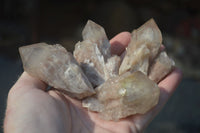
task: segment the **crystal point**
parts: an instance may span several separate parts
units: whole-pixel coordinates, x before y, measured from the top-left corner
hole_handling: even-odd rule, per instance
[[[83,40],[89,40],[94,43],[96,43],[101,53],[104,57],[106,60],[110,55],[110,44],[105,32],[104,28],[94,22],[90,20],[88,20],[88,21],[82,32]]]
[[[155,57],[158,53],[159,49],[161,45],[162,40],[162,36],[160,31],[155,22],[153,19],[150,19],[150,20],[140,27],[132,32],[132,35],[131,40],[127,48],[126,54],[119,69],[119,74],[121,74],[127,71],[131,71],[129,70],[136,71],[140,71],[147,75],[148,73],[149,62],[151,62]]]
[[[96,95],[96,99],[94,96],[92,99],[88,98],[87,97],[85,101],[84,99],[84,103],[87,103],[89,109],[95,111],[100,112],[101,115],[103,119],[110,120],[119,120],[119,119],[127,117],[127,116],[139,113],[139,114],[143,114],[145,113],[157,104],[159,99],[160,90],[157,85],[157,84],[152,81],[145,75],[142,72],[138,71],[133,73],[127,72],[119,76],[111,78],[98,87],[96,89],[97,94]],[[101,109],[97,108],[97,106],[101,106]]]
[[[173,60],[169,58],[166,52],[164,51],[162,51],[154,61],[150,67],[149,75],[148,75],[150,79],[156,82],[157,83],[164,78],[167,74],[171,72],[172,69],[175,64]]]
[[[52,86],[55,88],[66,91],[68,93],[73,97],[75,97],[81,99],[87,96],[93,95],[95,92],[93,88],[87,78],[84,74],[76,61],[73,57],[71,53],[67,52],[62,46],[58,44],[54,45],[50,45],[43,43],[37,43],[39,44],[35,44],[27,46],[20,47],[19,49],[23,64],[24,70],[34,77],[38,78],[43,81]]]

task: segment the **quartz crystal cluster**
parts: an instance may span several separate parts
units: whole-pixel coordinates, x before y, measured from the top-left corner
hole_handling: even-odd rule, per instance
[[[154,20],[151,19],[140,27],[132,32],[132,38],[125,52],[125,56],[122,58],[116,55],[112,55],[110,48],[111,46],[104,30],[101,26],[89,20],[82,32],[83,40],[78,42],[75,46],[75,49],[73,55],[60,45],[59,44],[53,45],[49,45],[45,43],[41,43],[20,47],[19,49],[23,64],[24,70],[33,76],[45,82],[51,86],[63,92],[72,97],[82,100],[82,106],[88,109],[88,110],[98,112],[103,120],[118,120],[134,114],[144,114],[157,104],[159,99],[160,91],[157,84],[172,70],[174,63],[167,55],[165,51],[161,50],[162,40],[162,36],[160,31]]]

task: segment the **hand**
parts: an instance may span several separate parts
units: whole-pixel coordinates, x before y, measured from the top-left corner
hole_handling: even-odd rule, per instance
[[[105,121],[99,118],[98,114],[93,112],[88,111],[84,108],[82,108],[80,101],[71,98],[55,90],[45,91],[47,85],[41,81],[30,76],[25,72],[21,76],[9,92],[8,97],[6,114],[4,122],[4,132],[7,133],[67,133],[93,133],[117,133],[142,132],[145,128],[158,113],[162,108],[174,91],[180,81],[181,77],[181,72],[176,68],[172,73],[167,76],[164,80],[159,83],[159,86],[161,90],[160,99],[158,105],[152,109],[147,113],[143,115],[134,115],[125,119],[123,119],[117,122],[111,121]],[[126,32],[123,32],[114,37],[110,42],[111,44],[111,51],[116,54],[120,55],[128,44],[130,40],[130,33]]]

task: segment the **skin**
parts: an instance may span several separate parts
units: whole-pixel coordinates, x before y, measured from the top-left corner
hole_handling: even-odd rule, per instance
[[[176,67],[166,78],[159,83],[159,85],[161,92],[159,101],[158,105],[145,114],[141,115],[134,115],[116,122],[112,121],[105,121],[99,118],[97,113],[87,111],[86,109],[81,107],[81,102],[77,100],[71,98],[55,90],[45,91],[47,85],[43,82],[30,76],[24,71],[21,76],[18,80],[10,90],[8,96],[6,113],[4,123],[4,133],[27,133],[25,132],[33,133],[96,133],[135,133],[142,132],[151,121],[160,111],[168,100],[175,90],[181,79],[181,73]],[[110,40],[111,46],[111,52],[120,55],[124,51],[130,40],[131,34],[128,32],[122,32]]]

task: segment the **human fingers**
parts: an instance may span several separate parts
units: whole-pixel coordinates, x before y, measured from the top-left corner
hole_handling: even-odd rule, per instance
[[[36,89],[45,90],[47,86],[47,84],[46,84],[40,80],[35,78],[31,76],[26,72],[23,72],[19,79],[17,81],[10,90],[9,93],[9,95],[14,94],[15,94],[17,90],[17,92],[21,91],[19,92],[29,91],[31,89]]]
[[[111,53],[114,54],[121,55],[125,49],[128,45],[131,39],[131,34],[128,32],[122,32],[118,34],[110,40],[111,48]]]
[[[182,73],[179,69],[175,68],[171,73],[158,84],[159,87],[165,91],[166,91],[167,95],[167,97],[168,99],[177,87],[179,83],[180,82],[182,77]]]

